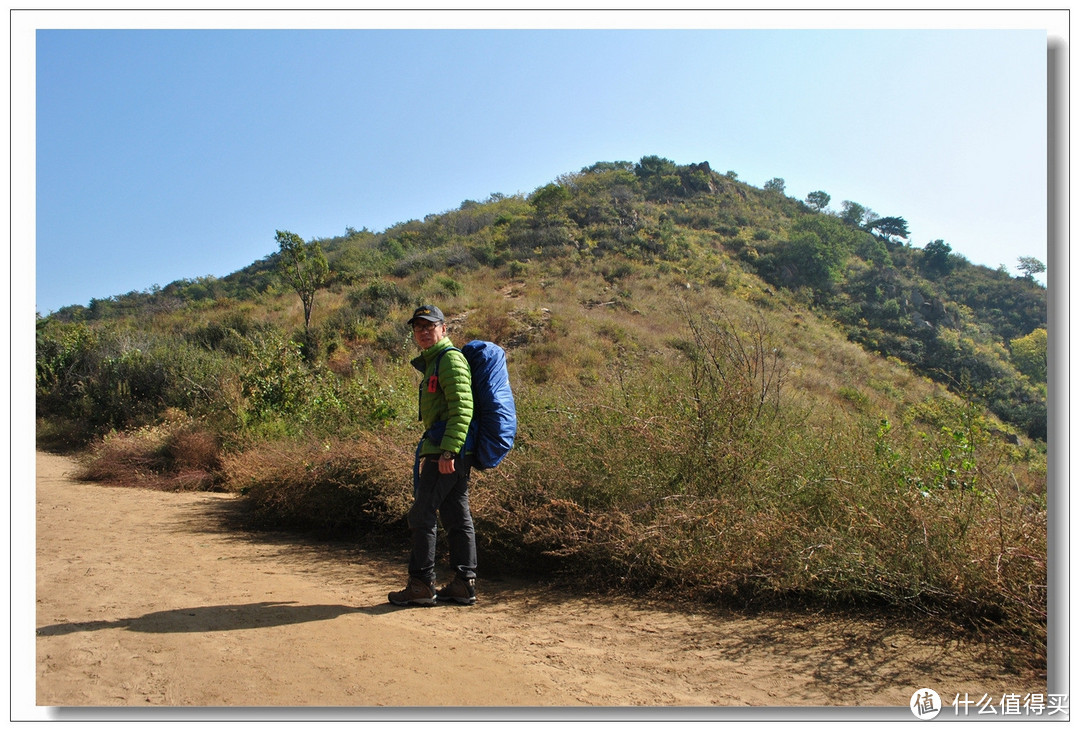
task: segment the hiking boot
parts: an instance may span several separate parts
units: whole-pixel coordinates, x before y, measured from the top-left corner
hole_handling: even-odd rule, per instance
[[[406,587],[401,591],[388,593],[388,598],[391,603],[399,606],[416,605],[435,605],[436,595],[433,583],[429,584],[418,578],[410,577]]]
[[[477,601],[475,593],[475,579],[467,579],[457,576],[449,583],[437,591],[437,600],[442,601],[453,602],[464,605],[472,605]]]

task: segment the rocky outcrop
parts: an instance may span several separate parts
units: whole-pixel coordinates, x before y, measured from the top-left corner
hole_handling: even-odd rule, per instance
[[[917,328],[930,327],[928,328],[939,327],[956,328],[957,320],[954,314],[950,312],[942,300],[935,298],[927,298],[918,290],[913,290],[905,300],[905,309],[912,318],[914,324]]]

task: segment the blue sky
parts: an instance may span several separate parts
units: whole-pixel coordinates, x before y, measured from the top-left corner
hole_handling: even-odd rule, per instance
[[[1014,268],[1020,255],[1047,261],[1047,33],[1037,28],[884,30],[684,29],[265,30],[51,29],[43,24],[36,36],[36,310],[42,312],[203,275],[224,276],[275,251],[274,230],[287,228],[306,239],[339,235],[348,227],[376,230],[498,193],[527,194],[557,177],[600,161],[629,160],[656,154],[683,164],[704,161],[755,186],[780,176],[793,198],[824,189],[837,210],[845,199],[908,221],[914,247],[941,238],[974,263]]]

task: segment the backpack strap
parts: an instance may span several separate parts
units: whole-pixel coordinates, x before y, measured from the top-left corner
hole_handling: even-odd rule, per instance
[[[450,346],[441,351],[436,357],[434,374],[437,378],[439,370],[439,365],[443,356],[448,352],[452,350],[457,352],[462,353],[461,349],[455,346]]]

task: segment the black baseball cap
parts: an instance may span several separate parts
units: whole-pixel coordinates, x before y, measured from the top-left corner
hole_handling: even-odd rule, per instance
[[[411,325],[418,320],[424,320],[437,323],[445,321],[444,315],[440,309],[432,305],[422,305],[414,311],[412,318],[407,323]]]

